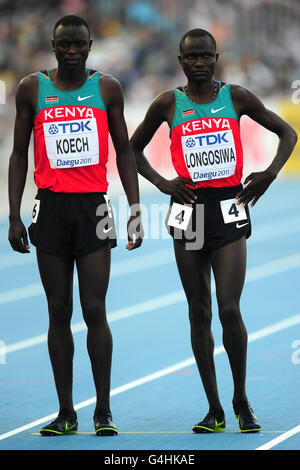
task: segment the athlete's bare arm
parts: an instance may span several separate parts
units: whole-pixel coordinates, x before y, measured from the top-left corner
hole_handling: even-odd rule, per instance
[[[127,128],[124,117],[124,102],[123,93],[120,84],[116,79],[109,75],[102,75],[100,79],[101,92],[106,105],[107,111],[109,130],[114,146],[116,153],[116,158],[117,166],[121,181],[128,200],[131,211],[131,216],[128,222],[128,233],[129,243],[126,248],[130,249],[138,248],[142,244],[143,232],[141,221],[141,215],[139,203],[139,192],[137,172],[135,160],[130,146]],[[135,237],[135,241],[133,244],[133,237]]]
[[[13,250],[23,253],[29,253],[29,247],[26,229],[21,219],[20,212],[22,196],[26,180],[28,165],[28,148],[33,125],[33,121],[35,105],[37,93],[37,76],[31,75],[22,80],[19,85],[16,95],[16,114],[14,130],[14,137],[13,148],[9,163],[9,240]]]
[[[297,142],[297,135],[294,129],[279,116],[271,110],[267,109],[264,105],[253,93],[246,89],[236,85],[232,85],[231,90],[233,103],[239,116],[246,115],[264,127],[277,135],[279,139],[279,143],[276,155],[267,169],[263,171],[251,173],[245,180],[246,185],[241,192],[237,195],[238,203],[248,204],[252,201],[251,206],[253,206],[264,193],[275,178],[283,166],[290,156]]]
[[[161,191],[166,194],[173,195],[181,203],[189,203],[194,202],[195,197],[192,191],[184,185],[196,186],[191,180],[177,177],[171,180],[167,180],[152,167],[144,154],[144,149],[149,143],[160,126],[163,122],[167,122],[170,127],[175,109],[174,91],[170,90],[162,93],[153,101],[148,110],[143,121],[138,127],[132,137],[130,142],[136,159],[138,171],[140,174],[153,184]],[[162,154],[161,158],[165,158]]]

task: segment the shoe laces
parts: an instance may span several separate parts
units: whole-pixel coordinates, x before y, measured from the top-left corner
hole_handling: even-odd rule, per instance
[[[249,403],[247,402],[241,402],[240,404],[236,405],[237,409],[237,415],[241,415],[242,412],[245,419],[253,419],[254,417],[254,413]]]
[[[213,410],[215,409],[210,409],[205,417],[203,421],[212,417],[218,419],[224,419],[224,415],[221,411]]]

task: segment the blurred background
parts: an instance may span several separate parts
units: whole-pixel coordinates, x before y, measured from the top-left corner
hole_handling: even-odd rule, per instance
[[[216,74],[216,78],[245,86],[258,95],[268,107],[277,112],[300,132],[300,51],[300,0],[173,0],[61,0],[0,0],[0,77],[1,82],[0,127],[1,214],[7,214],[7,168],[12,145],[15,110],[14,98],[17,86],[22,77],[42,69],[56,67],[51,45],[54,24],[62,15],[75,14],[82,16],[90,25],[93,45],[88,62],[89,66],[114,75],[122,84],[125,97],[125,113],[130,136],[142,118],[147,108],[156,95],[162,91],[186,83],[177,60],[179,40],[187,30],[197,27],[209,30],[216,39],[220,56]],[[242,137],[245,151],[245,176],[248,171],[265,167],[274,156],[278,138],[244,116],[241,122]],[[167,175],[172,175],[169,145],[168,129],[163,124],[147,149],[148,157],[156,168]],[[300,172],[299,142],[293,156],[280,177],[297,177]],[[116,193],[122,190],[116,171],[112,143],[109,167],[110,192]],[[23,207],[31,206],[35,190],[32,175],[32,147],[30,153],[30,166]],[[150,188],[142,180],[141,185]]]

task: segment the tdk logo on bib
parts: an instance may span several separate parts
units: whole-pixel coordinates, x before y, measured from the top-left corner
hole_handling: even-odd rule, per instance
[[[188,148],[191,148],[195,146],[196,144],[195,140],[193,138],[189,137],[190,138],[187,138],[185,142],[185,146]]]
[[[215,145],[216,144],[228,144],[232,142],[232,133],[228,137],[229,132],[227,131],[223,131],[225,132],[221,132],[214,134],[214,133],[199,135],[192,138],[193,137],[188,137],[186,138],[182,137],[182,139],[185,139],[185,144],[186,148],[191,148],[197,146],[199,147]],[[231,136],[231,141],[230,139]]]
[[[59,132],[59,128],[54,124],[51,124],[48,130],[49,134],[53,135],[58,133]]]
[[[70,122],[64,122],[50,125],[48,130],[49,134],[53,135],[59,133],[61,130],[61,133],[66,134],[71,133],[75,133],[87,131],[92,131],[93,129],[89,126],[91,126],[91,122],[92,121],[88,120],[86,121],[82,121],[76,122],[78,121]]]

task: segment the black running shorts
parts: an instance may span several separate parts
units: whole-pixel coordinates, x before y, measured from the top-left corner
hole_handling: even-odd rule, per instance
[[[31,243],[38,248],[49,253],[59,255],[71,255],[75,256],[84,255],[100,249],[108,243],[112,249],[117,245],[114,219],[110,202],[106,193],[58,193],[45,189],[39,189],[35,198],[32,216],[32,222],[28,229]]]
[[[170,235],[179,242],[185,244],[185,248],[191,250],[200,250],[204,252],[214,250],[233,242],[243,237],[249,238],[251,234],[251,221],[248,206],[237,205],[235,197],[242,188],[242,184],[238,186],[222,188],[202,188],[193,190],[197,196],[197,201],[192,204],[180,204],[172,195],[169,209],[166,220],[167,229]]]

